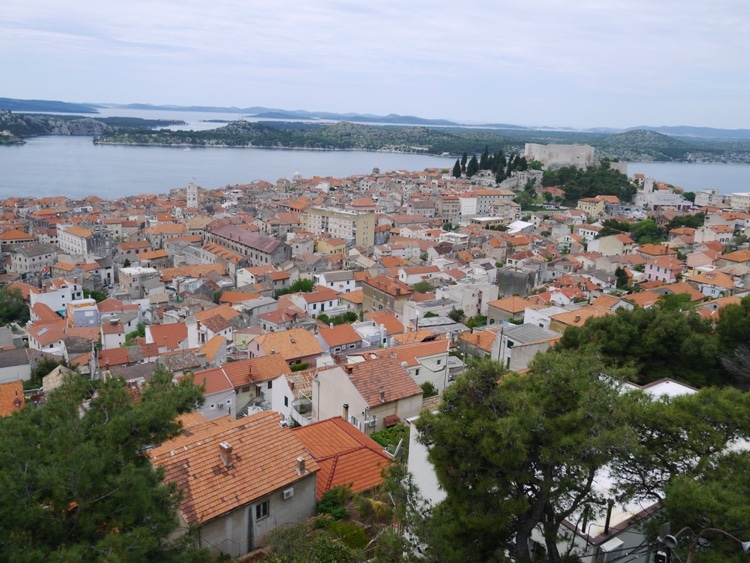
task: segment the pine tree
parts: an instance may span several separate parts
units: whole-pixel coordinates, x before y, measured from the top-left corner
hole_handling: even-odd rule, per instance
[[[466,173],[467,177],[471,177],[477,173],[479,169],[479,165],[477,160],[476,155],[473,155],[467,166]]]
[[[452,171],[452,175],[456,178],[460,178],[462,173],[462,167],[461,167],[459,159],[457,159]]]
[[[489,168],[489,157],[488,146],[486,145],[484,150],[481,155],[479,162],[479,169],[482,170],[488,170]]]

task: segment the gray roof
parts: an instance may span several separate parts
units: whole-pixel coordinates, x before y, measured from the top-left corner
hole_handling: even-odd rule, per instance
[[[22,348],[0,351],[0,368],[10,367],[24,365],[29,365],[30,361],[28,356],[27,349]]]
[[[555,338],[559,338],[560,334],[533,324],[523,324],[504,328],[503,333],[506,337],[514,342],[522,344],[526,344],[534,342],[547,340]]]
[[[33,257],[40,256],[48,254],[57,254],[58,250],[58,246],[51,244],[31,244],[18,248],[17,252],[23,254],[28,257]]]
[[[331,282],[346,281],[352,280],[354,277],[354,271],[341,270],[337,271],[326,272],[320,275],[325,278],[325,281],[331,283]]]

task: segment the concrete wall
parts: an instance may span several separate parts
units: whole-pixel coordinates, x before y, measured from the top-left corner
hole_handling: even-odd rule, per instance
[[[238,508],[229,514],[206,523],[199,528],[199,547],[208,547],[214,553],[225,553],[233,557],[239,557],[256,548],[264,545],[267,534],[277,528],[300,524],[315,514],[316,474],[310,474],[302,479],[259,499],[255,502]],[[268,516],[257,521],[256,517],[256,505],[265,501],[269,502]],[[290,487],[294,487],[294,495],[287,499],[283,499],[282,491]]]
[[[594,147],[587,145],[562,145],[556,144],[544,145],[529,143],[525,144],[525,156],[528,161],[536,160],[542,163],[545,167],[566,166],[575,166],[579,168],[586,168],[594,164]]]

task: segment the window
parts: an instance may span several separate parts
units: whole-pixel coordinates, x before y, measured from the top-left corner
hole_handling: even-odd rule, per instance
[[[284,398],[284,406],[287,407],[288,407],[288,398],[286,395]]]
[[[356,427],[359,428],[359,422],[357,418],[355,416],[351,415],[350,418],[350,423]]]
[[[267,386],[268,389],[272,389],[272,380],[269,380]]]
[[[264,501],[264,502],[257,504],[255,508],[256,520],[260,520],[269,516],[269,501]]]
[[[437,365],[441,365],[442,361],[443,360],[439,359],[437,361]]]
[[[415,371],[415,376],[419,376],[420,370],[418,367]]]

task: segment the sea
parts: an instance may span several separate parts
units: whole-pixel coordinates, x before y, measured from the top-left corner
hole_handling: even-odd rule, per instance
[[[27,139],[24,145],[0,146],[0,199],[22,196],[40,197],[57,196],[79,199],[93,194],[105,199],[115,199],[131,195],[168,193],[171,189],[184,187],[191,181],[206,189],[224,188],[259,180],[274,182],[298,174],[303,178],[322,177],[341,177],[370,173],[376,168],[383,172],[390,170],[420,171],[429,168],[451,169],[455,159],[441,156],[384,152],[297,150],[241,148],[182,148],[94,145],[92,137],[47,136]],[[715,189],[722,193],[750,191],[750,164],[628,163],[628,174],[643,173],[647,176],[692,191]],[[179,120],[187,123],[172,128],[203,130],[222,126],[227,122],[243,117],[238,114],[157,110],[129,110],[106,108],[99,115]]]

